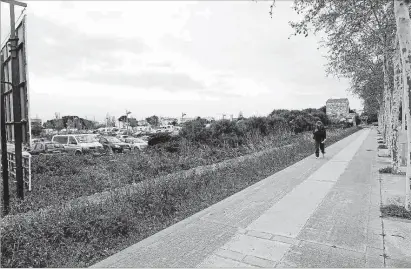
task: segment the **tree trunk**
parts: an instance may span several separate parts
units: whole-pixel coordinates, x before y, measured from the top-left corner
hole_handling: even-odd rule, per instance
[[[403,93],[401,83],[401,77],[400,79],[401,74],[400,53],[398,46],[396,46],[396,50],[393,61],[394,67],[394,84],[392,97],[391,118],[391,131],[392,129],[390,144],[391,142],[391,149],[392,171],[394,173],[398,173],[399,163],[399,132],[398,128],[400,127],[399,120],[399,110],[401,99]]]
[[[389,73],[388,60],[389,56],[388,51],[388,46],[389,45],[385,44],[386,48],[384,52],[384,62],[383,66],[384,80],[384,105],[385,103],[384,112],[384,142],[390,150],[391,146],[389,142],[390,142],[390,131],[391,123],[390,125],[391,113],[391,93],[390,84]]]
[[[394,12],[396,21],[397,29],[397,33],[399,41],[401,54],[402,65],[404,81],[404,89],[405,111],[406,116],[407,120],[407,141],[408,145],[407,158],[407,168],[405,184],[406,191],[405,198],[405,208],[410,211],[409,204],[410,187],[411,165],[411,149],[410,145],[411,139],[411,128],[410,105],[410,100],[409,100],[411,88],[411,22],[409,12],[409,3],[403,0],[394,0]]]
[[[378,116],[378,129],[380,133],[380,134],[383,138],[384,130],[384,102],[383,100],[381,104],[380,104]]]

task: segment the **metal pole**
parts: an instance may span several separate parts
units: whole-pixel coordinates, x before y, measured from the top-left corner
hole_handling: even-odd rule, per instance
[[[10,3],[10,24],[11,28],[10,33],[10,41],[11,61],[13,92],[12,90],[13,98],[13,110],[14,120],[15,152],[16,171],[17,189],[17,195],[20,199],[24,199],[24,182],[23,177],[22,154],[22,137],[21,114],[21,97],[19,83],[19,69],[17,55],[17,51],[18,39],[15,32],[15,18],[14,5]]]
[[[3,209],[4,215],[7,215],[9,211],[9,203],[10,199],[9,192],[9,175],[7,155],[7,140],[6,136],[5,115],[5,102],[4,97],[5,85],[1,82],[0,89],[1,87],[0,102],[0,126],[1,148],[1,157],[2,167],[3,189]],[[3,66],[3,57],[1,54],[0,61],[0,81],[2,81],[4,69]],[[1,2],[0,4],[0,37],[1,35]]]

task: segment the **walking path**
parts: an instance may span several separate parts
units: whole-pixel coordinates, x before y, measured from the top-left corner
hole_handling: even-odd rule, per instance
[[[384,249],[379,208],[380,202],[380,193],[375,166],[376,162],[376,130],[364,129],[328,147],[325,159],[315,159],[314,155],[307,158],[196,214],[122,251],[94,265],[93,267],[384,267]]]

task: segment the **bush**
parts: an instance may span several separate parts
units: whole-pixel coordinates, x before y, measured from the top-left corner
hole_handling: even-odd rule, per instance
[[[382,206],[380,209],[383,217],[394,217],[411,220],[411,212],[406,210],[404,206],[392,205],[388,205],[386,206]]]
[[[312,154],[312,141],[309,135],[301,135],[293,144],[283,148],[273,148],[241,158],[228,160],[218,166],[201,167],[188,171],[182,171],[155,179],[145,180],[135,185],[130,185],[107,192],[79,198],[61,206],[56,206],[39,211],[4,218],[1,227],[1,246],[2,250],[1,263],[2,267],[86,267],[179,221],[203,209]],[[331,130],[327,139],[331,144],[358,130],[354,128],[347,130]],[[108,157],[104,163],[110,162],[110,158],[121,159],[114,168],[128,173],[127,165],[118,167],[127,155]],[[139,160],[132,164],[139,165],[141,156],[137,154],[131,156]],[[169,154],[159,152],[153,151],[157,154]],[[141,166],[149,165],[157,162],[152,162]]]
[[[163,144],[171,141],[176,140],[176,138],[167,133],[160,133],[152,135],[148,141],[148,145],[150,146],[154,146],[159,144]]]
[[[392,167],[385,167],[380,169],[379,168],[379,173],[392,173]]]

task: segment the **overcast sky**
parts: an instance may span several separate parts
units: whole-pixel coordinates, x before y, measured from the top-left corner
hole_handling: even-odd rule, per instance
[[[143,118],[152,115],[179,117],[183,111],[189,117],[200,116],[219,117],[224,114],[237,116],[241,110],[245,116],[266,115],[277,108],[298,109],[323,106],[328,98],[349,98],[351,108],[360,108],[362,102],[347,92],[348,82],[325,75],[323,52],[317,49],[319,37],[312,36],[287,38],[294,32],[287,22],[299,17],[291,8],[291,1],[278,2],[272,20],[268,14],[270,2],[238,1],[168,1],[164,2],[156,1],[66,1],[27,1],[29,86],[32,117],[38,116],[44,120],[53,117],[55,112],[65,115],[75,115],[103,121],[107,113],[118,117],[128,109],[134,117]],[[2,3],[2,41],[7,37],[9,24],[8,5]],[[16,19],[22,10],[16,7]]]

